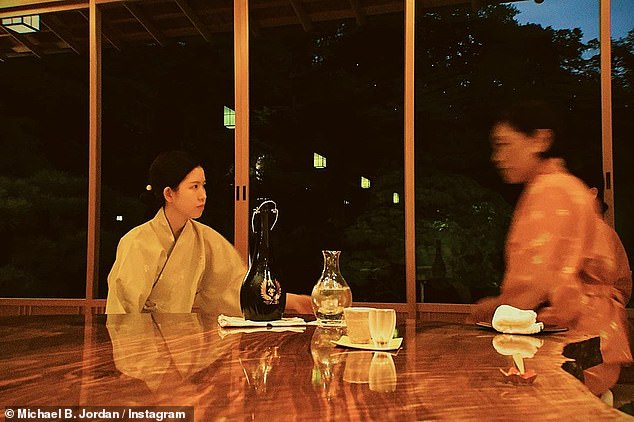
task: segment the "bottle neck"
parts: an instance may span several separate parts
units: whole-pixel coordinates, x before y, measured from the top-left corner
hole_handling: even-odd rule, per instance
[[[339,253],[324,252],[324,265],[322,273],[322,276],[327,276],[333,274],[340,274],[339,267]]]
[[[256,261],[260,260],[269,260],[270,258],[269,225],[269,217],[268,212],[264,210],[260,214],[260,231],[256,245],[254,260]]]

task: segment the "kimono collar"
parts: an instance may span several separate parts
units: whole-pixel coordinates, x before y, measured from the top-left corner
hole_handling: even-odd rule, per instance
[[[172,241],[176,240],[173,232],[165,214],[164,207],[161,207],[155,216],[152,221],[158,224],[158,225],[169,233]],[[185,231],[189,230],[188,227],[192,225],[191,218],[185,224],[180,234],[181,236]]]

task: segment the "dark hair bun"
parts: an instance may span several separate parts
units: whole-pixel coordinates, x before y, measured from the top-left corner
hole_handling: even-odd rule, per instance
[[[201,166],[200,161],[195,159],[187,153],[182,151],[169,151],[160,154],[154,161],[150,167],[149,172],[149,184],[150,190],[145,191],[151,193],[159,205],[164,205],[163,191],[167,186],[175,190],[185,177],[195,168]]]

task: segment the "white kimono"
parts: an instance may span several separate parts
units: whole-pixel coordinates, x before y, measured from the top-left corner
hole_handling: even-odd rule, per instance
[[[247,269],[240,256],[231,244],[213,229],[196,221],[188,220],[176,242],[162,208],[153,219],[131,230],[120,241],[117,249],[116,260],[108,277],[109,290],[106,307],[106,314],[139,313],[148,310],[166,313],[190,313],[194,304],[198,305],[202,312],[241,316],[240,301],[240,287]],[[146,308],[146,302],[155,304],[150,309]]]

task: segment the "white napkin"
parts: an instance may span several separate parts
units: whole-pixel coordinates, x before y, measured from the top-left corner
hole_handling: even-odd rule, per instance
[[[537,314],[531,310],[523,310],[507,305],[500,305],[495,312],[492,321],[492,327],[497,331],[508,334],[532,334],[540,332],[543,328],[543,322],[536,322]]]
[[[300,326],[306,326],[306,321],[298,317],[288,318],[283,318],[279,320],[269,321],[255,321],[247,320],[242,317],[233,317],[220,314],[218,317],[218,324],[222,327],[277,327]]]
[[[224,328],[220,327],[218,331],[218,335],[223,339],[227,336],[233,334],[237,334],[241,333],[246,334],[257,332],[271,332],[280,333],[284,332],[289,333],[303,333],[307,329],[303,326],[296,326],[294,327],[230,327]]]

